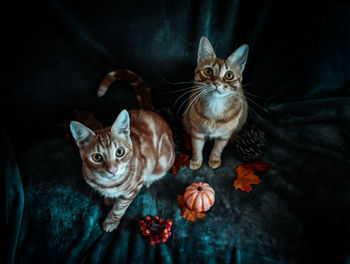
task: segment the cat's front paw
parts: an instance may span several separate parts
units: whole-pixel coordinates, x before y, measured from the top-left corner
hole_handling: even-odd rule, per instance
[[[201,161],[197,161],[191,160],[190,163],[190,169],[195,170],[199,169],[201,167],[202,163]]]
[[[103,230],[106,232],[111,232],[116,229],[117,229],[118,226],[120,221],[116,221],[108,218],[106,218],[103,223]]]
[[[210,158],[208,163],[209,167],[213,168],[211,169],[215,169],[219,167],[220,167],[221,163],[221,158],[216,157],[214,158]]]

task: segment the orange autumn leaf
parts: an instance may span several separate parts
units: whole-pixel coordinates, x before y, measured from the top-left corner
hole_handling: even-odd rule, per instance
[[[251,185],[254,184],[258,184],[261,182],[260,178],[256,175],[253,173],[256,171],[261,171],[266,172],[271,166],[272,165],[261,163],[246,163],[240,165],[234,170],[237,176],[234,182],[234,186],[236,190],[241,188],[241,190],[249,193],[252,189]]]
[[[203,212],[196,212],[192,210],[189,209],[186,204],[184,200],[182,195],[178,195],[178,203],[182,211],[181,212],[181,216],[185,218],[189,221],[196,222],[194,221],[198,218],[199,219],[206,217],[206,214]]]

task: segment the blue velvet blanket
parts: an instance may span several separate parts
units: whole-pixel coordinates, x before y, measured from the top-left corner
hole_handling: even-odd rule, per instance
[[[1,90],[0,107],[2,111],[0,142],[1,220],[5,228],[0,262],[6,263],[248,263],[350,263],[350,29],[350,5],[345,1],[304,2],[291,1],[77,1],[51,0],[40,3],[10,4],[3,9],[13,16],[5,25],[4,69],[1,73]],[[235,169],[241,162],[236,158],[231,144],[224,149],[222,166],[214,171],[205,163],[197,172],[183,166],[176,176],[170,173],[149,188],[143,188],[126,212],[117,230],[111,233],[103,232],[101,225],[109,210],[104,204],[102,198],[85,183],[81,170],[81,162],[76,145],[65,139],[66,130],[57,124],[71,121],[75,109],[88,110],[106,125],[110,125],[121,109],[138,108],[135,96],[128,83],[116,82],[102,100],[95,97],[100,79],[110,70],[128,68],[138,73],[152,89],[152,98],[157,109],[170,109],[174,116],[165,115],[176,137],[181,135],[181,110],[177,113],[179,105],[173,106],[179,94],[170,93],[187,86],[173,83],[186,82],[193,78],[198,42],[203,34],[210,39],[219,58],[227,56],[240,44],[248,43],[251,50],[245,72],[244,86],[251,110],[249,122],[266,133],[262,161],[272,165],[268,172],[259,174],[261,182],[249,193],[234,189]],[[196,181],[208,182],[216,191],[216,201],[206,217],[193,223],[185,220],[177,203],[177,194],[183,194],[187,186]],[[172,235],[166,244],[151,246],[139,231],[138,220],[148,215],[156,215],[174,221]],[[176,140],[176,153],[189,153],[181,140]],[[204,157],[207,161],[212,142],[205,146]]]

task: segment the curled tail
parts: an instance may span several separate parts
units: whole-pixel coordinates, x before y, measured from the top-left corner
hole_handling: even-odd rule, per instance
[[[119,80],[126,80],[130,82],[134,89],[136,94],[136,97],[139,103],[141,109],[154,111],[154,107],[151,101],[150,96],[150,90],[151,90],[137,74],[129,70],[123,69],[113,71],[109,73],[105,76],[101,82],[97,92],[98,97],[102,97],[107,91],[109,87],[114,81]]]

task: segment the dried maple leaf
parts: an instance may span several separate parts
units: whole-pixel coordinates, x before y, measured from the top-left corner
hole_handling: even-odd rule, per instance
[[[189,156],[185,154],[178,154],[180,155],[176,156],[173,166],[171,168],[171,173],[175,175],[179,172],[181,166],[184,166],[189,167],[190,165]]]
[[[245,163],[240,165],[234,170],[237,176],[234,182],[234,186],[236,190],[241,188],[241,190],[249,193],[252,189],[251,185],[260,183],[261,181],[258,176],[253,173],[256,171],[261,171],[266,172],[271,166],[271,165],[263,163]]]
[[[205,212],[196,212],[192,210],[189,209],[186,204],[184,200],[182,195],[178,195],[178,203],[181,209],[181,217],[183,217],[189,221],[196,222],[194,221],[198,218],[199,219],[206,217],[206,216]]]

